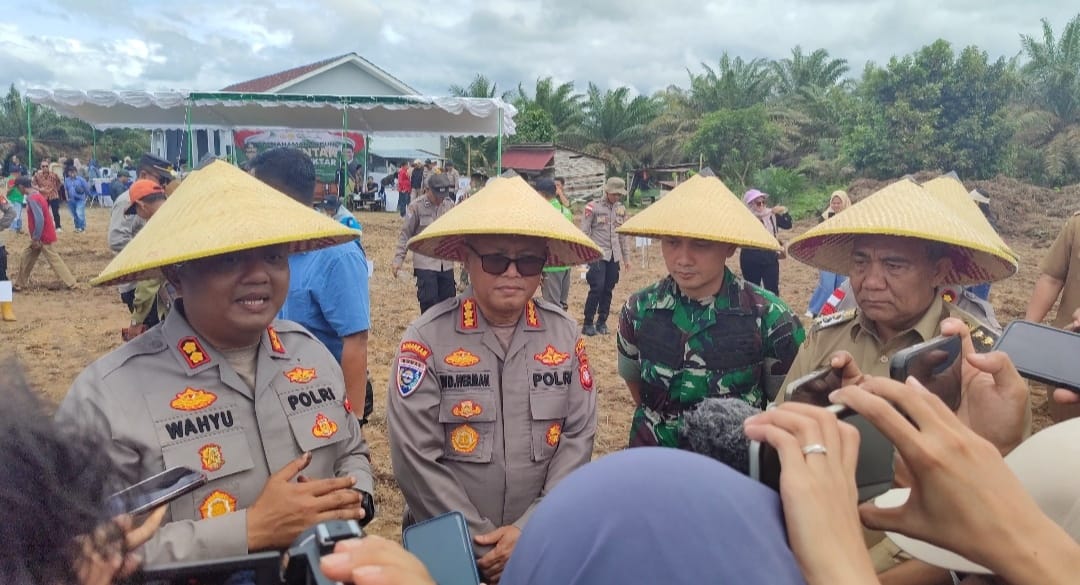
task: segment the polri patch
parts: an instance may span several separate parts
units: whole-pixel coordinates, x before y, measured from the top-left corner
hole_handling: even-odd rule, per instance
[[[480,357],[473,353],[463,348],[458,348],[458,349],[444,357],[444,363],[451,366],[458,367],[470,367],[474,366],[480,362]]]
[[[312,435],[318,438],[331,438],[338,430],[338,425],[322,413],[318,413],[312,428]]]
[[[454,429],[451,433],[451,446],[455,452],[466,454],[470,454],[474,452],[479,444],[479,434],[474,428],[467,424],[462,424]]]
[[[421,383],[427,368],[424,362],[409,358],[403,357],[398,358],[398,365],[396,375],[396,382],[399,393],[402,397],[406,397],[412,393]]]
[[[188,336],[179,340],[177,347],[191,370],[210,362],[211,358],[207,354],[197,337]]]
[[[214,403],[217,399],[216,395],[203,389],[198,389],[187,387],[183,392],[177,393],[170,402],[170,405],[173,409],[187,412],[200,410],[208,407]]]

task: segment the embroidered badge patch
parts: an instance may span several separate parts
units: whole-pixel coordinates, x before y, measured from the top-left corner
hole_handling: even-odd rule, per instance
[[[470,298],[463,301],[460,310],[460,328],[467,330],[472,330],[478,327],[476,301]]]
[[[943,288],[941,294],[941,296],[944,301],[948,303],[954,303],[956,300],[958,295],[953,289],[947,288]]]
[[[586,352],[586,347],[585,340],[581,337],[579,337],[575,345],[574,353],[577,355],[579,359],[582,359]]]
[[[586,391],[591,391],[593,387],[593,378],[587,361],[581,361],[578,368],[579,378],[582,388]]]
[[[202,469],[211,472],[217,471],[223,467],[224,461],[222,450],[220,445],[211,443],[200,448],[198,452],[200,457]]]
[[[207,496],[199,506],[200,515],[202,519],[218,517],[233,512],[237,509],[237,501],[235,497],[228,493],[221,490],[215,490]]]
[[[451,414],[455,416],[467,419],[479,415],[483,412],[483,408],[477,403],[472,400],[464,400],[456,404],[452,409]]]
[[[189,367],[193,369],[209,362],[210,358],[205,351],[198,339],[194,337],[185,337],[180,340],[177,346]]]
[[[291,382],[299,384],[306,384],[317,378],[316,369],[310,368],[295,367],[291,370],[284,373],[285,377]]]
[[[286,353],[283,345],[277,333],[272,326],[267,328],[268,337],[270,342],[271,350],[278,354],[282,354]]]
[[[331,438],[338,430],[338,425],[332,420],[320,412],[316,417],[314,425],[312,428],[312,435],[318,438]]]
[[[545,440],[548,445],[553,447],[558,444],[561,434],[561,424],[556,422],[551,424],[548,428],[545,435]]]
[[[480,363],[480,357],[468,351],[463,348],[459,348],[445,357],[443,361],[448,365],[456,367],[470,367]]]
[[[451,433],[451,445],[455,452],[467,454],[473,453],[476,449],[479,443],[479,434],[474,428],[467,424],[463,424],[455,428]]]
[[[423,361],[427,360],[430,356],[432,352],[426,345],[417,341],[408,340],[402,342],[399,349],[400,353],[408,353],[420,358]]]
[[[531,300],[529,300],[526,305],[525,315],[526,319],[526,325],[532,328],[536,328],[540,327],[540,322],[535,303]]]
[[[179,393],[171,400],[170,405],[174,410],[189,411],[196,411],[211,406],[217,399],[217,395],[202,389],[195,389],[188,386],[184,391]]]
[[[426,366],[423,362],[409,358],[401,357],[398,361],[398,366],[396,376],[396,382],[399,393],[402,397],[406,397],[412,393],[420,384],[426,372]]]
[[[560,352],[551,345],[549,343],[543,352],[534,355],[534,359],[543,365],[552,366],[556,366],[560,365],[569,359],[570,355],[567,353]]]

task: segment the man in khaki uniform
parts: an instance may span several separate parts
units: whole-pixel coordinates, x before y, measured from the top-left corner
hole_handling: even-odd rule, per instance
[[[788,373],[783,386],[819,368],[828,367],[838,351],[845,351],[853,358],[844,373],[853,377],[862,374],[889,377],[889,362],[895,353],[941,334],[941,321],[948,317],[960,318],[968,326],[976,352],[990,351],[999,332],[941,297],[939,289],[944,283],[967,284],[1000,280],[1017,272],[1017,259],[995,233],[965,219],[925,189],[912,181],[902,180],[888,186],[792,240],[788,252],[797,260],[814,267],[849,276],[858,308],[817,318]],[[897,547],[880,533],[867,533],[877,571],[885,571],[902,561]],[[1011,429],[973,429],[988,434],[987,439],[1001,447],[1018,442]],[[967,409],[961,405],[961,418],[969,422]],[[910,215],[909,209],[920,209],[919,215]],[[896,233],[919,235],[902,237]],[[785,399],[782,391],[777,401]]]
[[[1042,322],[1060,296],[1060,302],[1052,326],[1059,328],[1067,328],[1072,325],[1074,312],[1080,307],[1080,211],[1068,219],[1053,244],[1040,264],[1040,273],[1026,311],[1025,320]],[[1062,404],[1055,401],[1048,401],[1051,415],[1056,422],[1080,416],[1080,405],[1072,405]]]
[[[478,565],[488,583],[497,582],[522,528],[541,499],[567,474],[590,460],[596,427],[596,389],[583,343],[578,336],[575,322],[553,304],[533,299],[544,264],[577,265],[599,257],[599,249],[520,178],[498,178],[474,196],[468,212],[451,211],[410,242],[412,251],[464,262],[473,288],[430,309],[407,328],[392,366],[387,420],[394,473],[407,504],[404,527],[456,509],[465,515],[473,536]],[[545,237],[514,235],[528,231]]]
[[[307,209],[227,163],[217,161],[190,177],[94,282],[112,284],[143,279],[161,270],[182,296],[163,323],[94,362],[78,377],[56,413],[57,421],[107,438],[105,453],[126,483],[134,483],[174,466],[186,466],[206,474],[210,482],[170,504],[165,523],[145,548],[147,564],[209,559],[287,548],[303,529],[325,520],[370,520],[374,512],[371,496],[374,488],[367,447],[346,397],[341,368],[322,344],[298,324],[274,319],[288,292],[290,252],[351,241],[357,233],[312,210]],[[229,197],[206,197],[228,189]]]
[[[616,230],[627,218],[626,208],[621,201],[626,194],[625,180],[617,177],[607,179],[604,188],[604,196],[586,205],[579,227],[602,250],[602,257],[589,265],[586,277],[589,288],[585,304],[582,333],[590,336],[610,333],[605,323],[609,315],[613,290],[619,279],[621,265],[625,265],[627,271],[631,269],[630,260],[632,245],[629,237],[617,234]]]
[[[407,255],[407,242],[452,208],[455,204],[452,195],[454,186],[446,174],[433,175],[423,189],[424,197],[413,200],[408,206],[392,264],[392,272],[395,279]],[[418,303],[422,314],[432,306],[455,295],[456,289],[453,272],[454,266],[453,262],[413,252],[413,270],[416,278]]]

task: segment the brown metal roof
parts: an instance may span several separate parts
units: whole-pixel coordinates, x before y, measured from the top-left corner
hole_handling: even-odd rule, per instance
[[[347,53],[323,60],[261,77],[233,84],[222,89],[222,91],[241,92],[265,92],[309,73],[351,54]]]

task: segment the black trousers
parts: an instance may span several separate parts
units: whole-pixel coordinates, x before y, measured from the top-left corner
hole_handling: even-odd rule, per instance
[[[779,295],[779,261],[775,254],[771,260],[758,258],[748,259],[742,255],[746,253],[745,249],[741,254],[740,259],[740,268],[745,280],[753,284],[758,285],[775,294]]]
[[[152,327],[160,322],[158,316],[157,303],[157,299],[155,298],[154,304],[146,318],[144,319],[143,323],[147,328]],[[134,312],[134,303],[135,291],[131,290],[120,293],[120,297],[129,310],[129,312]]]
[[[0,245],[0,281],[5,281],[9,280],[7,273],[8,258],[7,254],[6,245]]]
[[[590,263],[586,276],[586,280],[589,286],[589,290],[585,303],[583,325],[593,325],[595,316],[595,324],[605,324],[609,315],[613,289],[619,280],[620,272],[620,263],[608,260],[599,260]]]
[[[442,301],[453,297],[456,293],[456,285],[452,269],[440,271],[423,269],[414,269],[417,286],[417,296],[422,313],[432,306]]]
[[[60,215],[60,206],[61,202],[59,198],[55,199],[49,200],[49,203],[54,221],[55,226],[58,230],[61,228]]]

